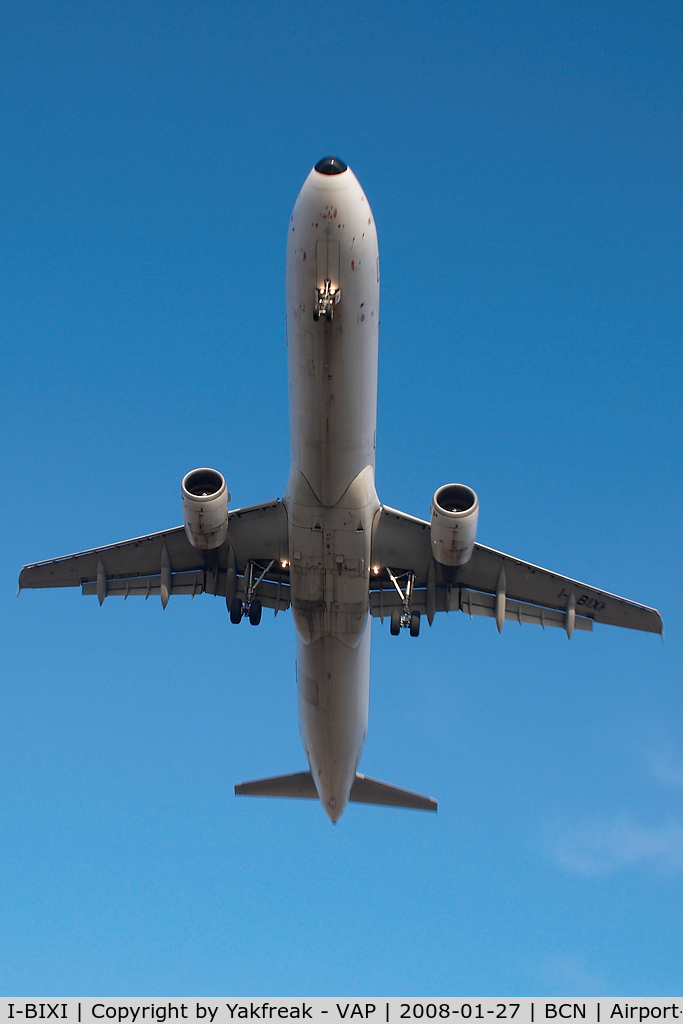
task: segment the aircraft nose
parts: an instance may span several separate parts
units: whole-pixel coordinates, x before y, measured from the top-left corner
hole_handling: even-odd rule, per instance
[[[316,163],[315,170],[322,174],[331,175],[340,174],[347,170],[347,166],[340,158],[330,155],[324,157]]]

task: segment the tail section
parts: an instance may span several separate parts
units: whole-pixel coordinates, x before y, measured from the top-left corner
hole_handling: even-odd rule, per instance
[[[318,799],[318,794],[310,771],[247,782],[235,785],[235,795],[281,797]]]
[[[437,811],[437,801],[433,799],[408,790],[399,788],[357,773],[348,798],[353,802],[357,802],[432,811]]]
[[[349,795],[349,801],[371,804],[433,811],[437,811],[437,801],[413,792],[393,786],[357,773]],[[235,795],[318,799],[318,794],[310,771],[236,784]]]

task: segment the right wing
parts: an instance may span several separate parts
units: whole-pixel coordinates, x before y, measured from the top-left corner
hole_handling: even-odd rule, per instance
[[[468,614],[496,617],[497,612],[505,619],[567,628],[571,618],[571,628],[591,630],[593,621],[662,634],[662,619],[656,610],[594,588],[479,544],[475,544],[471,560],[456,569],[448,570],[433,560],[429,523],[384,506],[375,524],[373,535],[371,589],[371,613],[382,617],[402,602],[386,572],[388,566],[396,576],[400,572],[415,573],[415,588],[412,605],[415,610],[427,615],[430,623],[435,612],[459,610]]]
[[[202,552],[191,545],[182,526],[87,551],[24,566],[19,577],[19,589],[81,586],[83,594],[97,595],[101,604],[106,596],[161,595],[164,606],[170,595],[207,593],[226,596],[229,568],[235,569],[236,596],[244,596],[244,575],[250,561],[264,568],[270,564],[257,593],[265,607],[283,610],[289,607],[289,588],[287,514],[282,502],[277,502],[229,511],[228,537],[224,545],[213,551]]]

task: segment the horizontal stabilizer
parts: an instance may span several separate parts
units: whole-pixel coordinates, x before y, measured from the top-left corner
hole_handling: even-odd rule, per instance
[[[310,771],[263,779],[242,783],[235,785],[235,795],[241,795],[318,799],[318,794]]]
[[[433,811],[437,811],[437,801],[411,791],[405,790],[365,776],[358,773],[350,791],[350,801],[381,805],[400,807]]]
[[[430,798],[357,774],[350,792],[349,801],[354,802],[436,811],[438,802]],[[310,771],[235,784],[235,795],[317,799],[318,794]]]

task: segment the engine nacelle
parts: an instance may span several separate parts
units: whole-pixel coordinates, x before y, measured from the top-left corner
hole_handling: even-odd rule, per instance
[[[462,484],[452,483],[440,487],[434,494],[431,510],[431,543],[434,557],[440,564],[453,567],[464,564],[471,558],[475,542],[479,508],[477,495],[471,488]]]
[[[222,545],[226,540],[228,529],[228,502],[230,498],[223,475],[218,471],[208,468],[198,468],[188,473],[182,480],[181,491],[185,531],[189,540],[193,547],[204,550],[212,550]]]

